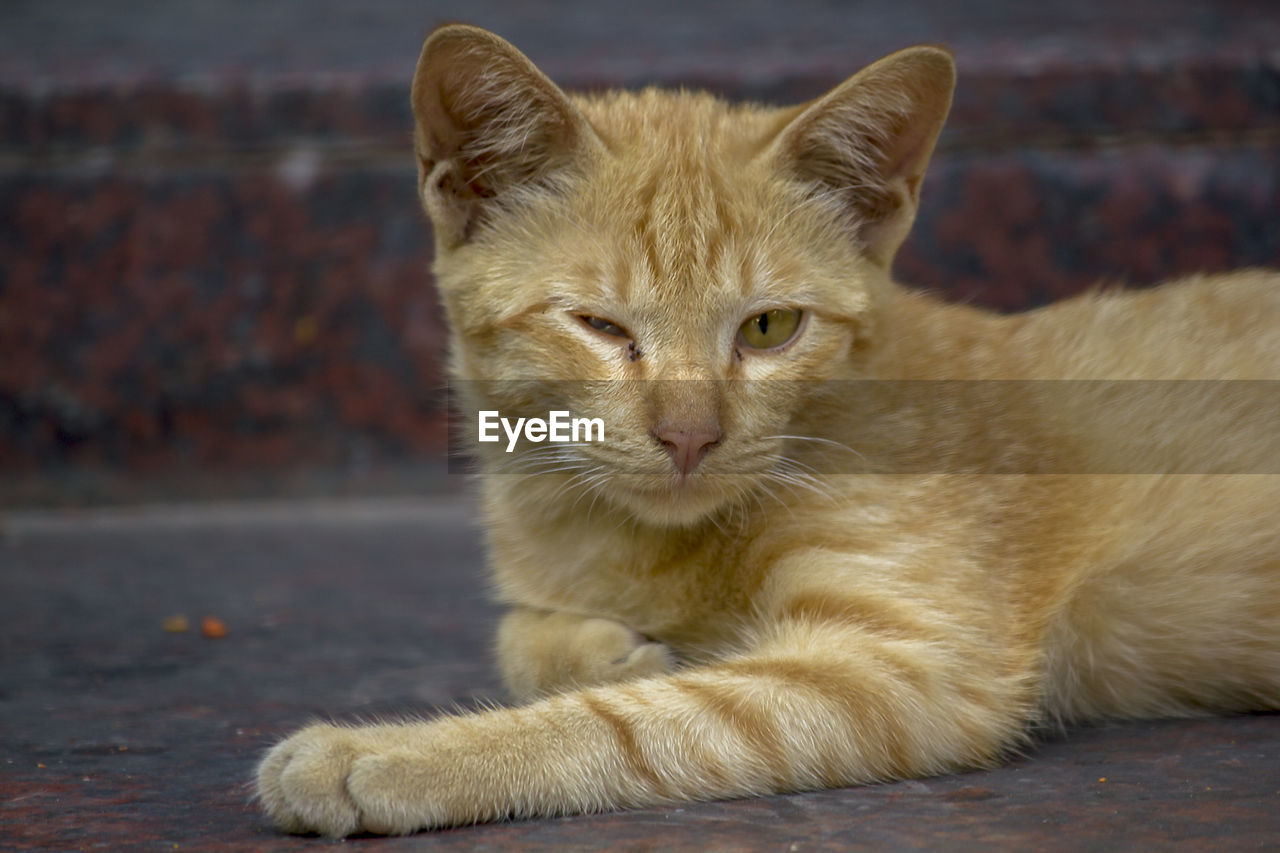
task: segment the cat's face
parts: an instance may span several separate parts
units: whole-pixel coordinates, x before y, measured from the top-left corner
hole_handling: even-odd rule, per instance
[[[804,475],[785,456],[812,380],[856,374],[858,355],[873,343],[876,296],[886,283],[888,262],[910,223],[918,182],[937,127],[913,132],[901,104],[871,117],[903,125],[917,150],[888,174],[868,174],[873,145],[883,146],[886,131],[866,118],[875,111],[841,89],[807,109],[773,110],[730,107],[707,96],[648,92],[569,100],[505,43],[479,30],[444,28],[427,43],[414,87],[424,199],[437,229],[437,281],[450,318],[453,373],[474,405],[521,416],[559,409],[605,422],[605,440],[534,448],[531,455],[506,456],[498,446],[484,456],[490,471],[552,472],[572,479],[565,494],[585,489],[651,523],[689,523],[760,488],[785,487]],[[863,144],[851,164],[839,160],[840,145]],[[482,81],[460,70],[484,60]]]

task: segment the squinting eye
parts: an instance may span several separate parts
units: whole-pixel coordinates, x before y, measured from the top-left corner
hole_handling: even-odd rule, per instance
[[[774,309],[750,317],[741,325],[738,335],[739,342],[751,349],[760,350],[775,349],[789,342],[795,335],[799,327],[803,312],[798,309]]]
[[[607,335],[624,338],[631,338],[630,334],[620,326],[608,320],[590,315],[579,315],[579,319],[588,326],[597,331]]]

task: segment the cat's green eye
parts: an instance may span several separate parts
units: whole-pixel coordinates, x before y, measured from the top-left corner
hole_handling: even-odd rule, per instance
[[[589,315],[579,315],[579,319],[590,328],[607,335],[623,338],[630,338],[630,334],[620,326],[608,320],[602,318]]]
[[[780,308],[754,315],[747,319],[739,328],[738,337],[740,343],[751,349],[758,350],[766,350],[778,348],[789,342],[797,333],[803,313],[800,309]]]

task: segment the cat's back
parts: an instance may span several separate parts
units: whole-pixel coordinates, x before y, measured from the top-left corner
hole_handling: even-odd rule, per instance
[[[1032,379],[1280,379],[1280,272],[1254,269],[1213,276],[1196,276],[1149,289],[1120,291],[1101,289],[1021,316],[1013,336],[1014,346],[1025,354],[1022,370]]]
[[[1072,443],[1084,457],[1082,471],[1100,473],[1272,473],[1280,456],[1280,384],[1280,274],[1261,269],[1221,275],[1194,277],[1149,290],[1095,292],[1024,316],[1014,335],[1015,347],[1025,359],[1027,378],[1046,381],[1031,384],[1045,426],[1059,441]]]

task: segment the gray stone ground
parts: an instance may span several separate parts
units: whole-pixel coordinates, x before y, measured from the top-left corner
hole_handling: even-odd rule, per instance
[[[0,842],[4,849],[276,850],[308,848],[329,842],[279,837],[250,803],[248,781],[260,751],[289,730],[316,718],[355,719],[428,714],[502,698],[487,654],[496,611],[487,601],[480,548],[469,502],[448,499],[200,505],[70,512],[15,512],[0,516]],[[1194,721],[1123,723],[1056,736],[998,770],[865,788],[471,828],[399,840],[356,842],[381,850],[439,847],[470,849],[882,850],[887,849],[1154,849],[1177,843],[1184,849],[1263,848],[1280,840],[1280,717],[1264,715]],[[202,637],[197,626],[204,615],[217,616],[228,628],[220,640]],[[169,634],[163,623],[186,613],[194,630]]]

